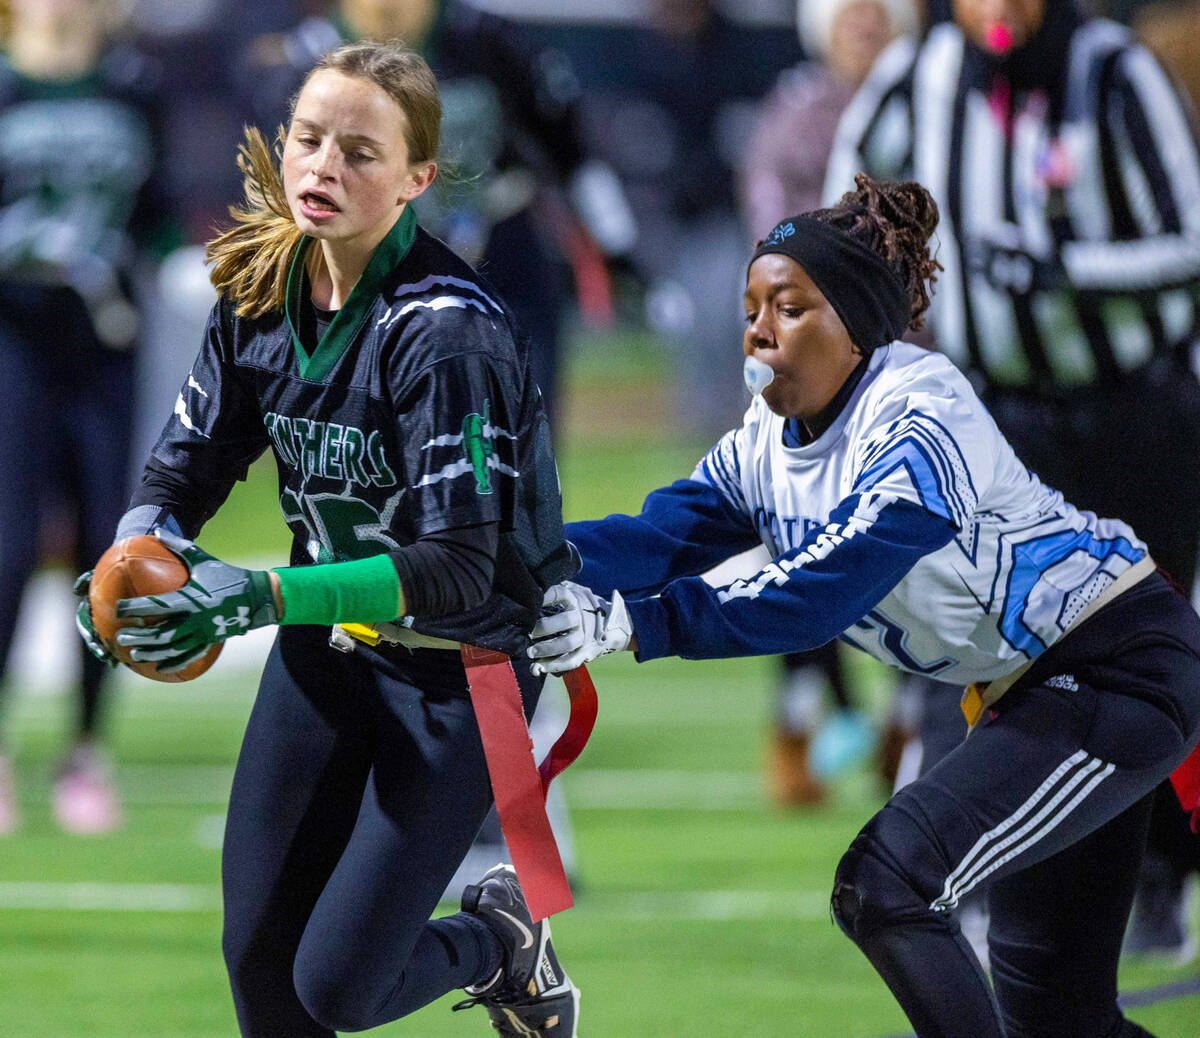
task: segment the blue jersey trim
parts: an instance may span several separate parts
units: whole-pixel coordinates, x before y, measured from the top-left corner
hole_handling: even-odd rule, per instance
[[[733,508],[742,513],[749,512],[741,485],[740,460],[735,445],[732,441],[735,434],[730,432],[704,455],[691,478],[707,483],[726,497]],[[725,448],[728,448],[728,455],[732,461],[733,471],[731,472]]]
[[[860,475],[852,489],[858,493],[868,492],[882,482],[898,469],[902,469],[907,473],[909,481],[917,492],[921,506],[928,511],[953,522],[957,522],[955,511],[948,502],[948,494],[934,461],[924,446],[911,437],[906,437],[893,445],[869,468]]]
[[[1000,631],[1007,642],[1030,658],[1037,656],[1048,647],[1046,643],[1025,624],[1023,617],[1031,592],[1046,572],[1078,551],[1086,551],[1092,558],[1103,561],[1116,554],[1131,564],[1140,561],[1144,553],[1123,537],[1099,539],[1086,529],[1078,531],[1065,531],[1012,545],[1012,564],[1008,577]]]
[[[905,469],[925,508],[961,526],[973,512],[978,495],[965,459],[954,437],[942,422],[921,412],[911,411],[890,425],[887,439],[865,457],[864,467],[855,484],[855,490],[867,490],[879,483],[906,461]]]
[[[909,632],[877,608],[868,612],[865,617],[855,625],[865,630],[876,629],[880,631],[882,644],[901,667],[913,673],[933,676],[955,665],[959,661],[944,656],[931,663],[921,663],[908,651],[907,644],[909,637]]]

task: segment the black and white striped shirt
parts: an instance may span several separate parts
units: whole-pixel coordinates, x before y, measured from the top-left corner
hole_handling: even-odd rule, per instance
[[[1017,386],[1040,392],[1117,382],[1121,375],[1189,342],[1194,332],[1200,275],[1200,156],[1189,110],[1154,57],[1115,22],[1092,18],[1073,28],[1057,87],[1012,92],[1006,125],[982,76],[969,74],[967,42],[955,24],[936,25],[921,44],[901,39],[883,54],[841,120],[824,191],[829,202],[853,186],[853,174],[862,169],[878,179],[916,179],[930,190],[941,209],[937,257],[943,265],[930,316],[938,346],[960,366],[974,370],[993,386]]]

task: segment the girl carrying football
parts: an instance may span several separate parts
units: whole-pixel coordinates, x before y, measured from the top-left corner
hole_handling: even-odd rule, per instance
[[[542,688],[522,653],[545,588],[575,571],[562,531],[556,474],[539,393],[529,377],[526,346],[504,304],[469,266],[418,226],[409,204],[435,180],[440,110],[436,81],[419,56],[392,46],[365,42],[333,51],[307,76],[281,143],[279,171],[263,139],[251,130],[241,156],[248,196],[234,227],[209,244],[218,295],[201,348],[116,537],[153,533],[188,565],[191,578],[180,592],[121,602],[117,614],[152,624],[117,636],[135,660],[178,671],[219,639],[267,624],[280,624],[247,728],[232,788],[223,853],[224,947],[241,1034],[255,1038],[317,1038],[379,1026],[462,986],[503,1035],[575,1036],[578,993],[557,963],[546,922],[534,923],[511,867],[498,867],[464,893],[463,912],[430,922],[431,914],[491,804],[491,788],[459,648],[463,642],[511,654],[527,717]],[[265,449],[276,457],[282,513],[294,535],[291,567],[268,572],[245,570],[210,557],[191,541]],[[330,624],[396,622],[375,646],[340,636],[343,653],[330,645]]]

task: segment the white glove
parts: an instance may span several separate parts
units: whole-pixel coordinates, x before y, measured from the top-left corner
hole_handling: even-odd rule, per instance
[[[605,654],[623,650],[629,646],[633,632],[627,609],[619,592],[614,591],[611,602],[600,597],[584,586],[567,581],[547,589],[542,606],[549,613],[537,621],[530,634],[534,642],[528,650],[528,656],[540,661],[532,665],[534,674],[562,674]]]

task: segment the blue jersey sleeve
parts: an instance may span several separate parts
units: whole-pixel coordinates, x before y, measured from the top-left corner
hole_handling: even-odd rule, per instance
[[[609,594],[615,589],[627,596],[654,594],[674,578],[700,574],[732,556],[760,544],[760,538],[749,520],[730,505],[726,497],[711,485],[688,478],[651,492],[638,516],[615,514],[602,519],[566,524],[567,539],[575,545],[582,557],[582,569],[575,579],[601,594]]]
[[[910,501],[881,493],[854,494],[840,503],[824,526],[813,530],[799,546],[777,557],[759,573],[721,588],[712,588],[699,578],[677,579],[666,586],[659,597],[638,599],[627,602],[637,641],[639,661],[670,655],[696,659],[784,653],[815,648],[838,636],[880,602],[920,558],[948,544],[957,533],[953,522]]]

